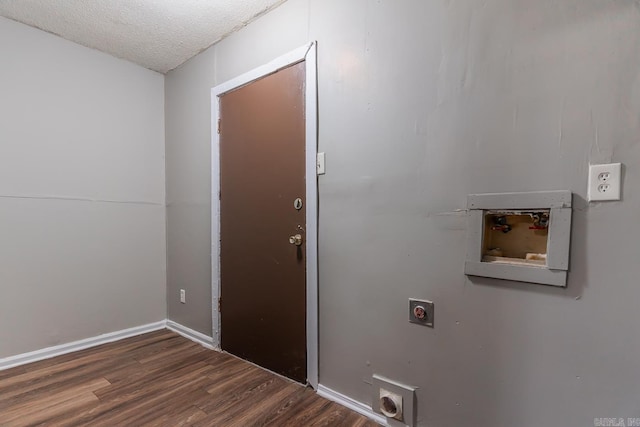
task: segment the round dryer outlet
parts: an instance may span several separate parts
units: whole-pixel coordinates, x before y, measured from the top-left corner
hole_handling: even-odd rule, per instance
[[[380,391],[379,410],[387,417],[402,421],[403,417],[403,400],[401,395],[397,394],[381,388]]]

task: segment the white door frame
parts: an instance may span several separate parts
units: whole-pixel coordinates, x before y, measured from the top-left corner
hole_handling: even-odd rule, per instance
[[[211,181],[212,200],[211,209],[212,214],[211,233],[212,286],[213,338],[215,347],[220,349],[220,316],[217,308],[221,282],[220,275],[220,154],[218,122],[220,116],[219,97],[226,93],[294,64],[306,61],[305,99],[306,135],[305,157],[306,169],[306,300],[307,379],[315,390],[318,385],[318,261],[317,257],[318,239],[318,199],[316,166],[317,158],[317,83],[316,42],[311,42],[262,66],[214,87],[211,92],[212,114]]]

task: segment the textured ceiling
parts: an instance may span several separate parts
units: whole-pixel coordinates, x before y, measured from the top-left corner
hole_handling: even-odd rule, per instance
[[[173,69],[230,33],[242,27],[255,18],[286,0],[48,0],[0,0],[0,15],[55,34],[72,41],[136,63],[144,67],[163,73]]]

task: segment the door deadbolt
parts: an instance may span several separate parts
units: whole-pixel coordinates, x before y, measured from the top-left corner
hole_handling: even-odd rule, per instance
[[[301,246],[303,241],[301,234],[297,234],[289,237],[289,243],[297,246]]]
[[[294,207],[297,211],[298,210],[302,209],[303,205],[303,202],[301,198],[296,198],[294,201]]]

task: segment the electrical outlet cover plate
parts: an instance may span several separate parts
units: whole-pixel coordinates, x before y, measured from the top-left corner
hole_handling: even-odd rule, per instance
[[[373,390],[372,399],[372,407],[375,412],[384,416],[380,408],[380,404],[381,390],[402,396],[402,421],[387,417],[387,425],[394,427],[406,426],[413,427],[417,424],[416,420],[417,410],[415,390],[418,388],[397,382],[374,373],[372,380]]]
[[[409,322],[418,324],[434,328],[434,303],[430,301],[411,298],[409,300]],[[423,319],[418,318],[415,314],[416,307],[423,307],[426,315]]]
[[[588,201],[613,201],[620,200],[621,196],[621,163],[615,163],[611,164],[607,164],[589,165]]]

